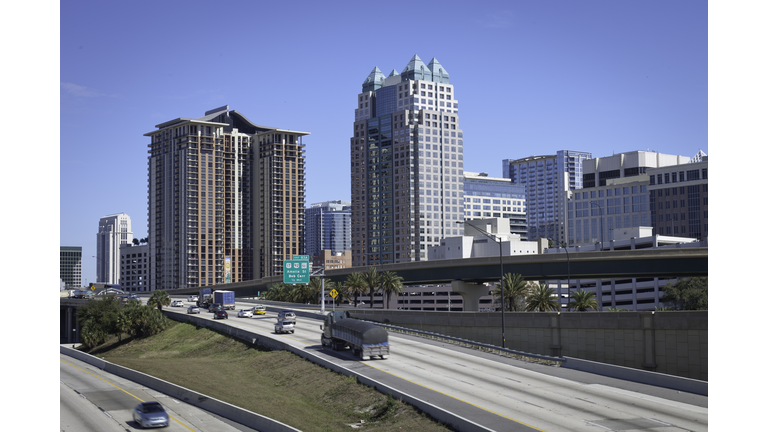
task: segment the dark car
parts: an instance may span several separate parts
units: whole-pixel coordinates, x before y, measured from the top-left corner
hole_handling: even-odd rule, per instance
[[[169,416],[161,404],[157,402],[143,402],[136,406],[133,411],[133,421],[143,428],[152,427],[167,427],[169,424]]]
[[[208,307],[209,312],[214,312],[218,310],[223,310],[223,305],[219,303],[213,303]]]
[[[213,318],[216,319],[228,319],[228,314],[225,310],[222,309],[214,311],[214,315]]]

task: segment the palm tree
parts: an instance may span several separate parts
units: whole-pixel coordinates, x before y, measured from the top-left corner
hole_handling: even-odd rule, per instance
[[[559,303],[554,293],[553,289],[548,287],[547,283],[540,283],[532,288],[528,297],[528,303],[525,311],[537,311],[541,312],[552,311],[557,311],[560,307]]]
[[[402,292],[403,286],[402,282],[403,278],[394,272],[386,271],[381,274],[381,288],[385,296],[386,305],[388,310],[389,306],[389,301],[393,292],[396,295]]]
[[[597,300],[593,291],[587,291],[583,289],[579,289],[578,291],[574,292],[571,300],[569,304],[569,309],[576,309],[577,311],[598,310],[598,305]]]
[[[380,284],[381,276],[380,274],[374,266],[370,266],[367,272],[362,273],[362,278],[364,282],[365,288],[369,289],[370,297],[370,308],[373,308],[373,301],[374,291],[377,290]]]
[[[366,286],[361,273],[351,273],[347,278],[344,284],[349,292],[350,294],[354,296],[354,306],[357,307],[358,303],[358,294],[364,293]]]
[[[529,291],[529,283],[524,280],[521,274],[514,274],[506,273],[503,278],[505,299],[501,302],[504,310],[515,311],[522,311],[524,308],[524,301]],[[499,298],[501,297],[501,290],[498,286],[492,290],[492,296]]]
[[[170,297],[166,291],[162,290],[155,290],[151,295],[146,304],[153,307],[157,307],[158,310],[162,311],[162,307],[170,305],[171,301]]]

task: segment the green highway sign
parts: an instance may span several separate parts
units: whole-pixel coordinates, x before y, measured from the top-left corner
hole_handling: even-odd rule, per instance
[[[305,260],[284,260],[283,279],[284,283],[289,284],[305,284],[309,283],[310,275],[310,269],[309,262]]]
[[[293,260],[298,261],[310,261],[310,259],[309,255],[294,255],[293,258]]]

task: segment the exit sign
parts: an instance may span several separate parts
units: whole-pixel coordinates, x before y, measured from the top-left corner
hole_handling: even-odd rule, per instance
[[[283,281],[287,284],[305,284],[309,283],[310,275],[310,268],[308,260],[284,260],[283,277],[284,275]]]

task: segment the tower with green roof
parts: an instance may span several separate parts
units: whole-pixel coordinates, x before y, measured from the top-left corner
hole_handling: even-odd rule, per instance
[[[428,246],[437,246],[443,237],[464,234],[459,222],[463,222],[463,133],[459,126],[459,105],[448,72],[435,57],[426,65],[418,55],[414,55],[399,73],[395,69],[387,76],[376,66],[365,79],[356,104],[352,136],[350,140],[352,224],[352,266],[361,266],[426,260]]]

